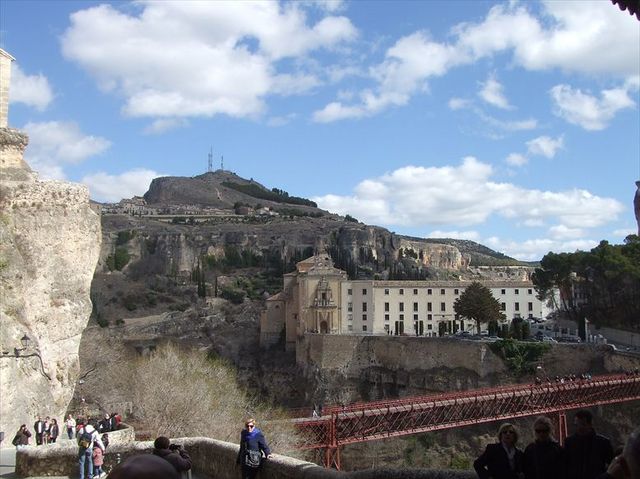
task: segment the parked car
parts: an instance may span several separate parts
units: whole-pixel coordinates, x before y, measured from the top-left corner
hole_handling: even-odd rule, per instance
[[[581,338],[576,336],[562,336],[557,339],[558,342],[569,343],[581,343]]]

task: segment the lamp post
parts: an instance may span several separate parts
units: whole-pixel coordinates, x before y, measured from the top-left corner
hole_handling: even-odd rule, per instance
[[[31,344],[31,338],[28,337],[26,332],[20,340],[22,346],[21,348],[15,347],[13,348],[14,352],[12,355],[8,350],[3,350],[1,358],[15,358],[19,359],[24,358],[37,357],[39,361],[40,365],[40,373],[50,381],[51,381],[51,377],[45,372],[43,361],[40,354],[37,350],[30,352],[26,350],[28,350]],[[21,352],[26,351],[26,354]]]

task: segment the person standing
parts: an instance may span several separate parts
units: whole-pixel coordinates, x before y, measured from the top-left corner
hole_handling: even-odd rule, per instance
[[[29,430],[27,429],[26,424],[22,424],[13,439],[12,444],[18,448],[28,445],[31,434]]]
[[[66,427],[67,433],[69,440],[73,439],[74,436],[76,423],[71,414],[69,414],[66,420]]]
[[[535,441],[527,446],[524,452],[523,467],[525,479],[562,479],[564,476],[563,452],[561,447],[551,436],[552,426],[551,420],[545,416],[540,416],[535,420],[534,425]]]
[[[523,452],[516,447],[518,436],[515,426],[509,423],[503,423],[498,430],[498,442],[493,444],[488,444],[485,450],[474,462],[473,466],[480,479],[519,479],[523,477]]]
[[[255,479],[259,469],[263,461],[263,454],[267,459],[271,458],[271,453],[263,434],[255,425],[255,420],[252,418],[245,421],[245,429],[241,430],[240,441],[240,447],[236,461],[242,468],[242,479]]]
[[[97,445],[99,444],[94,444],[92,455],[93,459],[93,479],[99,479],[102,475],[102,468],[104,461],[104,453],[102,449]]]
[[[36,421],[35,422],[33,427],[36,441],[36,445],[42,445],[43,443],[43,438],[45,430],[45,423],[42,421],[40,416],[38,416]]]
[[[54,417],[51,421],[49,432],[49,442],[52,443],[56,443],[57,438],[59,435],[59,427],[56,419]]]
[[[606,471],[614,456],[612,444],[607,437],[597,434],[593,426],[593,414],[588,410],[578,410],[574,417],[575,433],[567,438],[565,442],[565,463],[567,479],[595,479]]]
[[[179,475],[183,478],[183,473],[187,473],[192,467],[192,463],[189,454],[179,445],[175,444],[171,444],[169,438],[162,436],[155,438],[153,454],[164,459],[171,464]]]
[[[621,454],[614,458],[605,473],[598,477],[598,479],[640,479],[640,428],[636,428],[630,435]]]
[[[87,424],[78,430],[77,438],[78,442],[78,461],[79,465],[80,479],[85,479],[85,469],[87,472],[87,479],[92,479],[93,471],[93,449],[96,444],[104,451],[105,447],[101,440],[97,431],[91,424]]]
[[[45,419],[44,424],[43,442],[45,445],[50,443],[50,433],[51,423],[50,418],[48,415]]]

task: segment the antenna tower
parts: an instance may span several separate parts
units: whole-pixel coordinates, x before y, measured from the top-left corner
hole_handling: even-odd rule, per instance
[[[212,146],[208,155],[208,172],[212,172],[213,155]]]
[[[222,154],[221,157],[221,170],[224,171],[224,158]]]

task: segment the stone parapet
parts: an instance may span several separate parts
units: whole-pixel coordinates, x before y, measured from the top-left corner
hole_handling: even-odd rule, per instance
[[[448,471],[421,469],[384,468],[353,472],[343,472],[324,468],[315,464],[285,456],[274,454],[272,458],[265,463],[260,474],[260,479],[472,479],[477,477],[472,471]],[[199,437],[172,440],[175,443],[182,444],[191,456],[193,464],[193,472],[200,477],[209,477],[217,479],[237,479],[240,474],[239,467],[235,464],[239,445],[207,438]],[[21,477],[67,476],[76,477],[78,470],[77,456],[78,450],[73,444],[67,445],[60,444],[46,447],[28,446],[19,450],[16,455],[16,474]],[[152,453],[153,442],[127,442],[111,446],[106,450],[104,468],[107,472],[121,462],[132,456]]]
[[[24,180],[34,179],[34,174],[23,158],[23,154],[29,140],[27,135],[18,129],[6,128],[0,128],[0,170],[3,180],[26,181]]]

